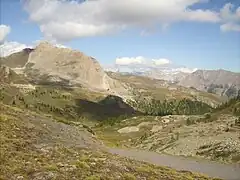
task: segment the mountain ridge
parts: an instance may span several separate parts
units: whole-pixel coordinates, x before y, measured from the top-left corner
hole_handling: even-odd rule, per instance
[[[202,91],[218,94],[222,96],[226,96],[230,97],[237,96],[240,88],[240,73],[235,73],[230,71],[222,70],[224,69],[221,69],[217,70],[198,70],[182,79],[178,84],[187,87],[193,87]]]
[[[216,94],[222,96],[232,97],[237,96],[238,92],[240,88],[240,73],[222,69],[213,70],[195,69],[191,71],[184,71],[184,68],[177,68],[168,66],[170,67],[155,68],[147,69],[139,71],[127,71],[129,72],[123,71],[117,71],[112,68],[112,72],[116,72],[120,73],[124,75],[132,75],[143,76],[166,81],[170,83],[173,83],[177,85],[182,86],[189,88],[191,87],[203,91]],[[107,68],[107,71],[111,70]]]

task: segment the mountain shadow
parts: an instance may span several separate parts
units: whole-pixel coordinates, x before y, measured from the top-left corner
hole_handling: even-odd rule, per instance
[[[11,68],[20,68],[24,67],[27,63],[28,62],[29,54],[35,49],[28,48],[23,49],[22,51],[14,53],[6,57],[1,57],[1,58],[0,62],[4,65],[5,65]]]
[[[111,118],[121,118],[132,116],[139,113],[140,112],[135,111],[131,106],[127,104],[119,97],[111,95],[110,95],[98,102],[94,102],[83,99],[76,99],[75,101],[76,107],[76,111],[79,115],[90,118],[91,119],[99,120],[103,120]]]

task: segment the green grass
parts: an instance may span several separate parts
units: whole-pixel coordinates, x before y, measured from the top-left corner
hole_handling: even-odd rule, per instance
[[[115,121],[115,119],[123,119],[130,116],[135,112],[128,111],[132,108],[125,103],[125,109],[121,108],[118,104],[122,99],[113,99],[115,104],[107,104],[108,98],[99,93],[92,92],[79,88],[70,89],[66,89],[56,86],[36,86],[35,90],[24,93],[18,90],[17,88],[9,86],[5,87],[0,89],[0,100],[5,104],[14,105],[20,107],[25,108],[45,114],[50,114],[54,117],[62,117],[69,120],[74,121],[81,121],[85,119],[95,121],[106,120],[111,119]]]

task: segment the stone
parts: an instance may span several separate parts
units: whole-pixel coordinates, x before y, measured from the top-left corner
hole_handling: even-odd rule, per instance
[[[136,126],[139,128],[148,126],[150,123],[151,122],[143,122],[138,125]]]
[[[154,133],[159,131],[163,129],[163,126],[154,125],[151,130],[151,132],[155,132]]]
[[[132,127],[126,127],[118,130],[118,133],[123,134],[121,133],[125,133],[138,132],[139,130],[139,128],[135,126],[130,126]]]
[[[162,122],[167,124],[168,123],[171,121],[168,119],[163,119]]]

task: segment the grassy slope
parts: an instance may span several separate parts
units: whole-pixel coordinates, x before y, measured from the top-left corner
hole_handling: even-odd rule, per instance
[[[64,118],[74,121],[81,121],[85,119],[97,121],[105,120],[111,118],[117,118],[124,115],[130,116],[134,113],[132,108],[126,104],[125,104],[118,98],[113,97],[113,104],[109,104],[108,101],[112,101],[110,97],[102,94],[88,91],[80,88],[70,89],[65,88],[58,86],[36,86],[35,90],[27,92],[20,92],[17,88],[7,85],[0,88],[0,100],[6,104],[14,104],[19,107],[25,108],[55,116],[53,117]],[[120,107],[119,103],[124,106],[124,108]]]
[[[177,171],[167,168],[159,167],[123,158],[109,154],[91,147],[87,149],[74,147],[74,141],[69,143],[73,146],[68,146],[61,142],[61,136],[59,140],[53,138],[51,129],[45,134],[45,129],[39,129],[37,124],[30,125],[30,124],[39,122],[29,119],[30,115],[26,116],[26,114],[32,113],[16,108],[0,104],[0,139],[1,143],[0,152],[0,179],[6,180],[25,179],[56,179],[60,180],[71,179],[87,179],[85,180],[116,179],[130,180],[141,179],[155,179],[170,180],[177,179],[181,180],[193,179],[206,180],[211,178],[205,177],[188,172],[183,172]],[[46,136],[48,137],[48,141],[43,144],[39,144],[39,138]],[[53,120],[49,119],[44,126],[51,127],[49,123]],[[70,131],[68,135],[74,136]],[[40,115],[35,114],[34,117],[38,117]],[[21,119],[22,115],[25,119]]]

